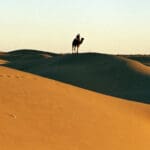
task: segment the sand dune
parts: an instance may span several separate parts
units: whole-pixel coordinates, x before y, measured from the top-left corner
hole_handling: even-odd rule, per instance
[[[150,67],[145,65],[138,61],[125,57],[121,56],[109,55],[94,53],[86,53],[76,56],[68,54],[63,55],[38,51],[34,51],[20,50],[21,51],[16,51],[8,53],[0,58],[10,62],[5,64],[5,66],[17,69],[35,74],[52,79],[53,79],[67,83],[87,89],[95,91],[101,93],[113,96],[132,100],[146,103],[150,103]],[[145,58],[147,65],[149,60],[145,56]],[[140,60],[144,61],[144,57]]]
[[[138,61],[139,61],[146,65],[150,66],[150,55],[123,55],[124,57]]]
[[[149,105],[124,100],[100,94],[86,90],[39,76],[2,66],[0,68],[0,144],[0,148],[3,150],[34,150],[32,149],[41,150],[50,150],[48,149],[57,150],[101,150],[99,149],[108,150],[149,150],[150,146],[149,140],[150,138],[150,129],[149,122],[150,109]]]
[[[150,102],[149,88],[150,82],[150,68],[139,62],[120,56],[87,53],[74,56],[69,54],[63,55],[38,51],[29,51],[23,50],[0,54],[0,140],[0,149],[5,150],[53,150],[128,150],[149,150],[150,146],[150,119],[150,106],[146,104],[134,102],[130,99],[116,98],[119,97],[128,97],[141,102]],[[90,89],[98,92],[93,92],[85,89]],[[107,95],[113,95],[118,97],[109,96]]]

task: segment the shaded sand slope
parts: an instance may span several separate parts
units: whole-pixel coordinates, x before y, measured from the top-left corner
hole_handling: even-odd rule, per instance
[[[60,55],[56,54],[37,51],[29,51],[23,50],[21,51],[17,51],[11,52],[2,57],[1,58],[10,62],[4,65],[7,66],[21,70],[40,75],[45,77],[50,78],[68,83],[74,85],[101,93],[122,98],[124,98],[146,103],[150,103],[150,67],[146,66],[141,63],[121,56],[107,55],[95,53],[90,53],[80,54],[77,56],[68,54],[64,55]]]
[[[150,113],[150,105],[127,101],[96,93],[85,90],[52,80],[44,78],[5,67],[0,66],[0,149],[5,150],[83,150],[125,150],[149,150],[150,146],[149,138],[150,140],[150,119],[149,121]]]

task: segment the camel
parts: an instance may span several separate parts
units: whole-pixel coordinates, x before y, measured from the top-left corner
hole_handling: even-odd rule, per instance
[[[80,45],[83,43],[84,39],[85,38],[81,38],[81,41],[80,39],[80,35],[79,33],[73,41],[72,44],[72,55],[75,51],[78,55],[78,50]]]

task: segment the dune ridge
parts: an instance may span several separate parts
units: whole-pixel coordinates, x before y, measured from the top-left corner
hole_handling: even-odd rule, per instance
[[[17,69],[35,74],[52,79],[53,79],[70,84],[97,92],[112,96],[123,98],[145,103],[150,103],[150,94],[149,90],[150,86],[150,67],[145,65],[138,61],[133,60],[126,56],[122,56],[110,55],[94,53],[87,53],[79,54],[78,56],[69,54],[57,54],[39,51],[34,50],[30,51],[24,50],[17,51],[11,52],[0,58],[10,62],[3,65],[5,66]],[[148,63],[149,59],[146,59],[145,63]]]
[[[138,61],[139,61],[148,66],[150,66],[150,55],[143,55],[137,54],[139,55],[123,55],[124,57]],[[121,55],[120,54],[120,56],[121,56]]]

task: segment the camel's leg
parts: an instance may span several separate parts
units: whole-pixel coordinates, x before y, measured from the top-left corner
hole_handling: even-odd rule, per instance
[[[77,53],[78,55],[78,51],[79,47],[77,45]]]
[[[77,47],[75,47],[75,55],[77,52]]]
[[[72,46],[72,55],[74,52],[74,46]]]
[[[74,45],[72,48],[72,54],[74,54],[76,50],[76,47]]]
[[[75,47],[75,54],[77,54],[77,47]]]

